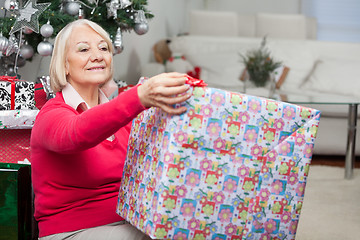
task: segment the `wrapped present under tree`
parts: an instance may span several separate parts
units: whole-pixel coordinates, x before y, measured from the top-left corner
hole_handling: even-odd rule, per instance
[[[193,87],[192,98],[186,102],[189,111],[179,116],[171,116],[156,108],[147,109],[134,120],[129,140],[128,152],[121,185],[117,212],[134,226],[156,239],[294,239],[302,206],[307,176],[320,117],[319,111],[278,101],[204,87]]]
[[[0,110],[29,109],[35,109],[34,92],[34,83],[32,82],[24,81],[16,79],[16,77],[0,76]]]

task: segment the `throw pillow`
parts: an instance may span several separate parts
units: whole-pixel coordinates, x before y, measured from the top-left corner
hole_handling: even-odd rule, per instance
[[[272,56],[283,63],[283,65],[287,66],[289,70],[287,74],[286,79],[281,85],[281,90],[288,92],[294,92],[298,91],[300,87],[310,74],[313,70],[317,60],[319,58],[316,49],[314,50],[308,42],[304,41],[277,41],[269,41],[268,46],[272,54]]]
[[[360,61],[356,61],[329,59],[324,59],[317,64],[313,72],[309,77],[308,81],[303,85],[302,89],[307,90],[313,90],[326,93],[334,94],[349,95],[357,97],[360,97],[360,83],[359,79],[360,73]]]

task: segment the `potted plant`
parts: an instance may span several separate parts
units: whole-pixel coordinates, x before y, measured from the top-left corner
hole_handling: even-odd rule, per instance
[[[281,66],[282,62],[275,61],[271,58],[269,50],[265,47],[266,43],[266,37],[264,37],[262,41],[259,49],[252,50],[247,52],[246,56],[241,55],[247,71],[249,80],[254,83],[255,87],[264,87],[267,83],[267,82],[271,80],[271,75],[275,69]]]

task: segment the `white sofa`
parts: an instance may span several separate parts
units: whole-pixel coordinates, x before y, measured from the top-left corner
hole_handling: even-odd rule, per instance
[[[341,96],[351,102],[355,100],[360,102],[360,49],[360,43],[324,42],[305,37],[283,37],[279,38],[271,37],[270,33],[267,42],[267,46],[273,58],[280,61],[290,69],[284,82],[278,91],[282,94],[297,94],[310,96],[314,99],[326,96],[330,101]],[[174,52],[183,54],[192,65],[202,67],[201,77],[211,87],[238,92],[244,92],[244,83],[239,78],[244,68],[240,54],[244,54],[248,51],[259,47],[263,37],[240,36],[227,29],[228,33],[210,35],[210,33],[200,32],[191,29],[190,34],[186,36],[182,36],[171,39],[170,49]],[[314,151],[315,154],[332,155],[346,155],[348,120],[348,105],[312,105],[300,104],[321,110],[322,115]],[[262,88],[247,88],[246,93],[251,95],[266,96],[269,90]],[[360,156],[360,129],[357,133],[356,155]],[[163,66],[152,63],[150,69],[160,72],[165,70]],[[240,26],[235,24],[231,25],[234,29]]]
[[[269,37],[292,39],[317,39],[317,22],[316,18],[306,16],[299,14],[285,14],[265,13],[261,12],[254,14],[238,14],[234,12],[220,11],[194,10],[189,13],[189,35],[214,36],[223,36],[258,37],[262,37],[266,35]]]

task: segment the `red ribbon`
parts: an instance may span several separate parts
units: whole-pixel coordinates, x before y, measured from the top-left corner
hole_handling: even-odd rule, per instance
[[[10,109],[13,110],[15,109],[15,81],[17,80],[15,76],[11,77],[12,76],[0,76],[0,81],[6,81],[11,83],[11,95],[10,93],[11,99],[11,104]]]
[[[186,84],[189,84],[191,86],[204,87],[208,85],[202,80],[194,78],[188,75],[187,78]]]

